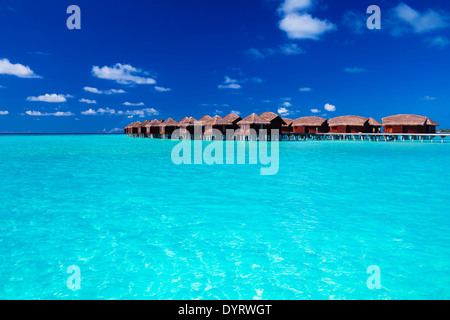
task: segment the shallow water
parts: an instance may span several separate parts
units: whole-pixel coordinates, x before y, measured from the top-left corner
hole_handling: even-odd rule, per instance
[[[260,165],[173,165],[170,152],[176,143],[169,141],[127,138],[121,135],[50,135],[46,136],[0,136],[0,299],[450,299],[450,215],[449,204],[450,182],[450,144],[358,142],[280,142],[280,168],[276,176],[260,176]],[[81,269],[81,290],[68,290],[66,269],[75,264]],[[382,289],[370,290],[367,286],[367,268],[372,265],[380,266]]]

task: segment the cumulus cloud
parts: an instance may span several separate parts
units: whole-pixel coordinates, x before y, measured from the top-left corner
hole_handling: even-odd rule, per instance
[[[239,111],[233,110],[232,109],[230,113],[235,114],[239,116],[241,115],[241,112]]]
[[[153,78],[147,77],[148,73],[140,69],[135,68],[128,64],[122,64],[118,63],[111,67],[105,66],[101,67],[93,66],[92,70],[92,74],[97,78],[115,81],[120,84],[155,84],[156,82]]]
[[[156,109],[152,108],[146,108],[138,110],[131,110],[121,111],[123,110],[116,111],[115,109],[107,108],[98,108],[97,110],[91,109],[81,112],[82,115],[112,115],[123,116],[123,115],[127,116],[131,118],[135,116],[141,117],[145,117],[149,116],[158,115],[159,113]]]
[[[299,91],[302,92],[311,92],[312,90],[312,88],[306,87],[302,87],[304,88],[299,88]]]
[[[280,11],[281,11],[286,14],[304,10],[311,8],[313,4],[313,0],[285,0],[280,7]]]
[[[157,86],[155,86],[155,90],[161,92],[168,92],[172,90],[173,89]]]
[[[136,103],[124,102],[123,105],[128,106],[143,106],[146,105],[142,102]]]
[[[219,89],[241,89],[241,85],[237,83],[238,81],[229,77],[230,76],[225,76],[225,79],[223,83],[219,85],[218,86]]]
[[[98,103],[94,100],[92,100],[83,98],[78,101],[80,102],[90,104],[94,104]]]
[[[428,45],[430,47],[444,48],[450,44],[450,40],[448,38],[441,36],[437,36],[435,37],[426,39],[425,41]]]
[[[71,112],[62,112],[60,111],[52,113],[43,113],[39,111],[33,111],[29,110],[31,111],[26,111],[25,113],[30,116],[58,116],[56,117],[65,116],[74,116],[75,114]]]
[[[7,59],[0,59],[0,74],[11,75],[13,75],[22,78],[40,78],[40,76],[36,75],[33,70],[31,70],[29,66],[25,66],[21,64],[17,63],[18,64],[13,64]]]
[[[322,112],[318,109],[313,108],[312,110],[311,108],[311,112],[314,113],[318,113]]]
[[[287,116],[291,113],[290,112],[287,108],[283,107],[279,107],[277,111],[279,115],[283,116]]]
[[[446,28],[450,26],[450,22],[449,15],[443,12],[438,12],[434,10],[430,9],[425,10],[424,12],[420,12],[412,8],[405,3],[401,2],[398,6],[393,9],[393,13],[394,17],[409,29],[415,33],[419,34],[429,32],[434,30]],[[395,33],[401,33],[398,28]]]
[[[317,18],[313,17],[309,14],[305,13],[297,14],[299,13],[292,13],[287,15],[280,21],[279,25],[280,29],[286,32],[288,37],[292,39],[307,39],[318,40],[324,33],[332,31],[336,29],[335,25],[327,20],[321,20]]]
[[[324,105],[325,110],[326,110],[330,112],[332,112],[336,111],[336,106],[332,105],[328,103]]]
[[[71,95],[53,94],[47,94],[43,95],[35,97],[31,96],[26,99],[27,101],[31,101],[35,102],[37,101],[41,102],[56,103],[66,102],[68,100],[65,98],[69,98],[73,97]]]
[[[4,111],[0,110],[0,115],[8,115],[9,113],[10,112],[6,110]]]
[[[100,90],[96,88],[90,87],[84,87],[83,89],[87,92],[98,94],[103,94],[107,95],[116,94],[122,94],[127,92],[121,89]]]

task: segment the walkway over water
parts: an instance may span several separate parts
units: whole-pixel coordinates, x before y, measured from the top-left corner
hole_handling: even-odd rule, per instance
[[[450,133],[422,134],[410,134],[404,133],[400,134],[388,133],[310,133],[306,134],[302,133],[283,133],[278,136],[278,141],[307,141],[311,140],[324,141],[363,141],[386,142],[411,142],[450,143]],[[244,135],[236,134],[225,140],[250,141],[275,141],[271,135],[264,136],[248,135]],[[132,134],[127,134],[127,136],[139,138],[172,139],[171,135],[167,134],[166,135]],[[203,135],[198,139],[193,135],[189,136],[182,136],[178,139],[205,140],[210,141],[215,140],[213,135]]]

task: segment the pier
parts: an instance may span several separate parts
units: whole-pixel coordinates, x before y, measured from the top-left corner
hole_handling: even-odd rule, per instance
[[[417,142],[440,143],[450,143],[450,133],[420,134],[413,134],[379,133],[281,133],[278,138],[273,139],[271,135],[264,136],[248,135],[239,135],[239,134],[226,137],[224,140],[247,141],[324,141],[356,141],[379,142]],[[172,139],[171,134],[127,134],[127,136],[137,138],[164,139]],[[214,141],[214,136],[208,135],[196,136],[192,135],[182,135],[177,139],[181,140],[186,139],[195,140]]]

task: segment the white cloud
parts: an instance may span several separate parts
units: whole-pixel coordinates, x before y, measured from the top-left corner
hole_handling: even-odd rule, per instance
[[[30,68],[29,66],[25,66],[21,64],[17,63],[18,64],[13,64],[7,59],[0,59],[0,74],[13,75],[22,78],[40,78],[40,76],[36,75]]]
[[[47,94],[43,95],[36,97],[31,96],[26,99],[28,101],[35,101],[53,103],[58,103],[65,102],[68,100],[65,98],[72,98],[72,96],[71,95],[53,94]]]
[[[96,110],[91,109],[81,112],[82,115],[115,115],[119,116],[124,115],[128,116],[128,118],[131,118],[135,116],[144,117],[148,116],[157,115],[159,114],[159,112],[153,108],[146,108],[138,110],[136,110],[116,111],[115,109],[105,108],[100,108]]]
[[[280,8],[281,11],[285,14],[287,14],[311,8],[313,4],[313,0],[285,0],[282,4]]]
[[[100,90],[96,88],[90,87],[84,87],[84,90],[87,92],[98,94],[103,94],[107,95],[116,94],[122,94],[127,92],[121,89]]]
[[[292,104],[290,102],[286,101],[282,103],[283,106],[287,108],[292,106]]]
[[[356,67],[350,68],[348,67],[344,69],[345,72],[350,73],[362,73],[367,72],[367,70],[363,68]]]
[[[277,110],[279,115],[283,116],[287,116],[291,113],[290,112],[287,108],[283,107],[281,107]]]
[[[324,107],[325,109],[326,110],[330,112],[332,112],[336,111],[336,106],[326,103]]]
[[[0,115],[8,115],[9,113],[10,112],[6,110],[4,111],[0,110]]]
[[[143,77],[148,75],[148,73],[143,71],[140,69],[135,68],[130,65],[117,63],[117,64],[111,67],[105,66],[101,67],[93,66],[92,71],[93,75],[98,78],[116,81],[117,83],[124,84],[154,84],[157,82],[155,80],[149,77]]]
[[[219,115],[223,113],[221,110],[216,110],[212,113],[214,113],[214,115]]]
[[[302,87],[304,88],[299,88],[299,91],[302,92],[310,92],[313,90],[311,88],[307,87]]]
[[[26,114],[30,116],[55,116],[59,117],[60,116],[74,116],[75,114],[71,112],[63,112],[47,113],[43,113],[39,111],[26,111]]]
[[[426,39],[425,42],[428,43],[429,47],[432,47],[443,48],[449,45],[450,44],[450,40],[448,38],[441,36],[437,36],[435,37]]]
[[[434,101],[438,99],[435,97],[430,96],[426,96],[425,95],[424,100],[429,101]]]
[[[240,89],[241,87],[242,86],[237,83],[237,80],[231,78],[227,76],[225,76],[225,80],[224,80],[223,84],[218,85],[218,88],[221,89]]]
[[[123,105],[128,106],[144,106],[145,104],[143,102],[137,103],[124,102]]]
[[[90,104],[94,104],[98,103],[94,100],[92,100],[83,98],[78,101],[80,102]]]
[[[168,92],[172,90],[173,89],[157,86],[155,86],[155,90],[161,92]]]
[[[311,109],[311,112],[314,113],[319,113],[322,112],[318,109]]]
[[[449,27],[449,18],[448,14],[444,13],[440,13],[431,9],[427,9],[425,12],[420,12],[412,8],[405,3],[401,3],[393,9],[394,16],[404,24],[408,26],[414,32],[419,34],[428,32],[433,30],[446,28]]]
[[[273,49],[269,48],[259,49],[253,48],[249,49],[246,53],[251,56],[257,59],[264,59],[264,58],[278,54],[289,55],[294,55],[303,54],[305,51],[296,44],[292,43],[288,43],[280,45],[277,48]]]
[[[230,113],[236,114],[236,115],[240,116],[241,114],[241,112],[239,111],[233,110],[232,109]]]
[[[280,51],[285,55],[296,55],[304,53],[304,50],[297,46],[299,45],[293,43],[289,43],[280,46]]]
[[[290,13],[283,18],[279,23],[279,28],[287,33],[287,36],[292,39],[309,39],[318,40],[324,33],[332,31],[336,29],[335,25],[327,20],[322,20],[313,17],[309,14],[305,13]]]

